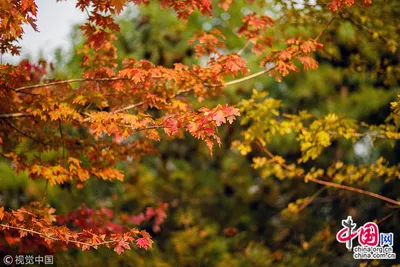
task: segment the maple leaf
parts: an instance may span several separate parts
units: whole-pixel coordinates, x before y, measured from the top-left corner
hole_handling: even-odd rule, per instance
[[[115,10],[117,14],[121,12],[125,4],[125,0],[111,0],[111,6],[112,4],[115,8]]]
[[[233,2],[233,0],[220,0],[218,4],[218,6],[222,8],[225,12],[226,11],[229,9]]]
[[[214,130],[212,128],[208,127],[204,128],[204,131],[210,135],[214,135]]]
[[[88,251],[89,250],[91,246],[89,245],[84,244],[84,246],[83,244],[81,248],[82,250],[83,251]]]
[[[312,51],[315,51],[316,50],[316,46],[314,42],[310,40],[304,42],[300,45],[300,49],[301,48],[303,52],[308,53]]]
[[[149,245],[149,243],[147,239],[145,238],[140,238],[136,240],[136,243],[139,248],[143,248],[147,250],[147,248]]]
[[[131,77],[134,82],[134,83],[139,84],[137,83],[143,82],[145,81],[146,75],[143,71],[138,71],[131,76]]]
[[[1,221],[4,217],[4,207],[2,207],[4,206],[0,207],[0,219]]]
[[[341,0],[334,0],[330,2],[329,5],[331,11],[333,12],[337,10],[341,7]]]
[[[34,5],[36,4],[32,1],[34,0],[22,0],[21,3],[21,7],[25,10],[26,10],[33,5]]]
[[[200,31],[195,33],[194,37],[189,40],[188,42],[189,44],[198,43],[193,47],[195,48],[196,56],[200,57],[206,54],[208,55],[213,54],[220,54],[218,50],[218,48],[225,48],[225,43],[221,40],[225,40],[225,38],[222,33],[218,30],[216,29],[211,30],[213,31],[207,32],[203,30]]]
[[[225,112],[227,116],[228,117],[226,117],[229,123],[232,124],[233,120],[238,116],[240,116],[240,112],[239,109],[232,107],[225,107]]]
[[[274,24],[273,20],[269,17],[265,15],[260,16],[255,13],[252,13],[242,18],[243,24],[238,30],[238,34],[240,35],[244,35],[247,39],[253,43],[257,43],[256,42],[257,39],[262,38],[260,34],[261,32],[266,30],[266,29]]]
[[[186,130],[192,134],[196,133],[198,130],[198,126],[196,122],[192,121],[188,123],[186,129]]]
[[[155,211],[153,207],[148,207],[146,210],[145,215],[146,213],[145,217],[146,215],[146,220],[149,220],[156,215]]]
[[[179,71],[188,70],[189,67],[188,66],[181,63],[174,63],[175,70]]]
[[[36,21],[34,18],[30,17],[29,18],[28,16],[27,21],[31,26],[34,30],[34,31],[38,32],[37,24],[35,23]]]
[[[22,238],[28,235],[28,232],[24,231],[19,231],[20,235],[19,237]]]
[[[147,130],[146,133],[146,137],[152,140],[159,141],[161,140],[160,136],[157,130],[155,129],[149,129],[151,130]]]
[[[205,140],[206,144],[210,152],[211,157],[213,154],[213,143],[214,143],[212,139],[208,138],[206,139]]]
[[[353,5],[355,0],[344,0],[345,4],[350,7],[351,6]]]
[[[146,220],[146,219],[143,213],[139,213],[141,214],[134,216],[130,216],[128,219],[128,221],[132,223],[132,224],[139,225],[144,221]]]
[[[213,119],[216,123],[217,126],[220,126],[221,124],[226,122],[226,120],[225,115],[223,111],[219,110],[220,111],[217,111],[213,117]]]
[[[121,241],[118,241],[115,248],[114,247],[114,251],[116,251],[118,255],[119,255],[125,251],[125,249],[130,249],[130,247],[129,243],[124,240],[119,240]]]
[[[212,6],[210,0],[202,0],[202,3],[205,8],[207,11],[208,13],[212,8]],[[204,12],[203,14],[205,14]]]
[[[168,119],[167,119],[164,124],[167,127],[165,128],[164,129],[165,133],[169,135],[172,135],[178,132],[178,121],[176,119],[172,118]]]
[[[278,70],[282,76],[287,76],[290,70],[291,71],[298,71],[298,68],[293,64],[294,63],[290,61],[288,62],[284,62],[280,60],[276,64],[277,71]]]
[[[232,61],[228,61],[226,64],[226,68],[232,72],[238,72],[241,68],[238,64]]]
[[[93,47],[96,51],[101,49],[100,48],[106,43],[105,35],[104,31],[100,30],[98,30],[90,36],[88,40],[91,43],[93,43]]]
[[[292,55],[288,50],[284,50],[280,52],[279,55],[279,59],[284,61],[286,60],[290,60],[292,57]]]
[[[302,57],[298,57],[298,58],[304,66],[304,70],[310,69],[308,68],[314,69],[318,68],[318,62],[315,60],[310,56],[304,56]]]
[[[3,142],[2,138],[0,136],[0,144],[4,143]]]
[[[223,65],[224,63],[224,67],[219,64],[214,64],[216,65],[222,68],[223,68],[234,75],[235,75],[240,71],[244,74],[246,74],[248,70],[246,66],[246,64],[245,60],[240,57],[239,55],[235,54],[230,54],[219,58],[218,62],[219,62]]]

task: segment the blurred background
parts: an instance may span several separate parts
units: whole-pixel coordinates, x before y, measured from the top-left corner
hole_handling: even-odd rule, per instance
[[[379,220],[390,214],[379,226],[382,232],[394,232],[394,248],[400,248],[399,209],[395,209],[376,199],[350,192],[327,189],[300,213],[287,212],[288,204],[317,192],[322,186],[297,180],[280,180],[273,176],[265,177],[251,167],[253,157],[261,155],[256,151],[246,156],[231,148],[232,141],[240,139],[240,119],[234,123],[220,127],[222,147],[216,148],[211,158],[204,143],[189,136],[176,140],[163,140],[155,145],[159,151],[157,155],[149,155],[130,165],[120,164],[125,173],[125,182],[109,182],[92,179],[82,190],[68,185],[49,187],[47,200],[60,214],[79,208],[83,202],[92,209],[106,208],[112,210],[116,219],[123,214],[137,214],[144,211],[147,206],[156,206],[158,201],[168,203],[167,217],[159,232],[153,232],[152,221],[139,226],[149,231],[155,242],[153,249],[146,251],[133,248],[119,256],[113,251],[103,248],[85,253],[72,249],[55,255],[55,263],[60,266],[336,266],[360,266],[360,261],[354,260],[343,244],[339,244],[335,239],[337,231],[341,229],[341,221],[351,214],[358,226],[370,221]],[[374,0],[372,7],[355,6],[344,11],[332,24],[320,40],[325,48],[314,55],[319,63],[319,69],[292,73],[280,83],[266,75],[226,88],[224,95],[206,100],[205,105],[214,106],[220,103],[236,104],[250,97],[252,89],[269,92],[269,96],[282,100],[284,113],[294,113],[306,109],[317,118],[332,112],[372,124],[381,124],[390,113],[390,104],[400,92],[400,54],[396,47],[400,33],[400,1]],[[320,32],[332,15],[325,1],[257,0],[252,3],[236,0],[226,12],[214,2],[213,19],[194,12],[187,23],[180,22],[173,11],[160,9],[159,3],[151,3],[147,6],[129,7],[118,18],[121,29],[116,43],[120,60],[128,57],[151,60],[154,64],[170,67],[178,61],[189,65],[204,60],[195,58],[193,47],[187,43],[196,31],[217,28],[226,36],[226,52],[236,52],[246,44],[236,33],[243,16],[253,12],[268,14],[276,21],[269,33],[276,49],[282,48],[284,40],[292,37],[313,38]],[[74,9],[75,1],[60,2],[39,0],[38,27],[41,33],[27,32],[22,43],[22,57],[2,56],[3,62],[17,63],[23,57],[35,61],[41,58],[52,61],[56,70],[54,79],[81,78],[80,57],[77,52],[83,44],[83,37],[76,23],[84,21],[86,14]],[[372,142],[371,137],[363,137],[357,142],[337,141],[312,164],[322,168],[337,160],[356,165],[374,162],[383,155],[392,165],[400,163],[400,143],[386,141]],[[0,161],[0,204],[15,209],[42,197],[45,183],[29,180],[24,173],[16,174],[8,163]],[[290,161],[295,161],[301,154],[295,136],[276,137],[268,148]],[[385,183],[383,179],[376,179],[359,187],[396,199],[400,190],[398,180]],[[252,73],[259,70],[259,58],[247,49],[243,55]],[[395,261],[369,261],[363,266],[391,266]],[[50,151],[44,157],[53,157]]]

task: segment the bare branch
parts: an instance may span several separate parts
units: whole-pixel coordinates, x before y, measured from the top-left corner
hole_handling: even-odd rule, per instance
[[[32,115],[28,113],[11,113],[7,114],[0,114],[0,119],[12,118],[25,117],[31,117]]]
[[[236,53],[239,55],[241,55],[246,49],[249,45],[250,43],[250,41],[247,41],[245,45]]]
[[[250,75],[246,76],[242,78],[238,79],[225,83],[225,86],[228,86],[239,83],[255,78],[264,74],[274,69],[275,67],[276,66],[269,68]]]
[[[325,33],[329,26],[333,21],[339,14],[339,12],[336,12],[335,14],[328,22],[322,30],[314,39],[315,42],[317,42],[320,37]]]
[[[326,189],[329,187],[325,186],[321,188],[312,195],[298,210],[298,214],[299,213],[305,208],[320,194]]]
[[[111,113],[115,113],[113,114],[117,113],[121,113],[120,112],[135,108],[144,104],[144,102],[137,102],[139,103],[132,104],[116,110]]]
[[[376,224],[380,224],[388,219],[395,214],[400,211],[400,209],[398,209],[388,214],[382,218],[378,220],[377,220]]]

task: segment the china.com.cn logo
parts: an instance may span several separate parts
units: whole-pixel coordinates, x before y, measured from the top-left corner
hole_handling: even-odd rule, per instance
[[[393,233],[379,233],[378,225],[372,222],[367,222],[362,226],[356,229],[356,223],[353,223],[352,217],[348,216],[346,220],[342,220],[342,224],[343,228],[337,233],[336,238],[338,242],[346,244],[346,248],[350,251],[353,251],[353,259],[396,259],[396,253],[393,253],[394,237]],[[354,247],[353,246],[353,239],[358,238],[359,245]]]

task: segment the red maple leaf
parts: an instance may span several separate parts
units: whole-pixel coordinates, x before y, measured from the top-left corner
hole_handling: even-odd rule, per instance
[[[307,40],[309,41],[304,41],[301,45],[300,47],[303,52],[308,53],[312,51],[315,51],[316,50],[316,46],[314,42],[311,40]]]
[[[330,2],[329,5],[331,11],[333,12],[337,10],[341,7],[341,0],[334,0]]]
[[[304,70],[306,70],[310,68],[312,69],[316,69],[318,66],[318,62],[315,60],[310,56],[304,56],[302,57],[298,57],[298,58],[304,66]]]
[[[124,253],[125,249],[130,249],[129,243],[123,240],[122,240],[120,241],[119,241],[114,249],[118,254],[119,256],[123,251]]]
[[[280,60],[288,60],[292,58],[292,54],[288,51],[286,50],[282,50],[284,51],[280,52],[279,57]]]
[[[125,0],[111,0],[111,6],[112,4],[115,8],[115,11],[118,13],[120,13],[122,10],[125,4]]]
[[[213,120],[216,122],[217,126],[220,126],[221,124],[226,122],[226,120],[225,115],[223,111],[220,110],[216,112],[213,117]]]
[[[149,241],[147,240],[149,239],[144,238],[140,238],[136,240],[136,243],[139,248],[143,248],[147,250],[148,247],[151,247],[151,245]]]

